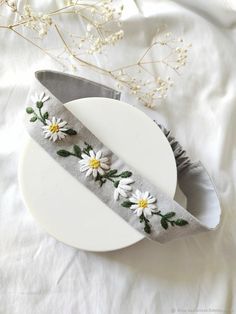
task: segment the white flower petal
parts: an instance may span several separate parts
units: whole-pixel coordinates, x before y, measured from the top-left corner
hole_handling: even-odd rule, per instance
[[[137,204],[138,202],[138,200],[135,196],[134,194],[130,199],[129,197],[130,202],[135,203]]]
[[[144,193],[143,193],[142,197],[145,199],[147,199],[149,195],[149,192],[147,191]]]
[[[61,129],[62,128],[68,123],[66,121],[62,121],[58,123],[58,125]]]
[[[109,159],[106,157],[102,157],[101,159],[100,157],[100,162],[104,163],[108,162]]]
[[[102,155],[102,152],[100,151],[99,150],[96,154],[96,159],[98,159],[99,160]]]
[[[55,132],[52,136],[53,141],[54,143],[57,139],[57,134]]]
[[[42,101],[43,103],[47,101],[50,97],[51,96],[47,95],[46,96],[42,98]]]
[[[137,216],[140,217],[142,215],[143,211],[143,209],[141,208],[137,208],[136,213],[137,211]]]
[[[44,138],[48,138],[52,135],[50,133],[46,133],[44,137]]]
[[[90,160],[90,156],[86,155],[87,154],[82,153],[81,157],[85,160],[88,160],[86,161]]]
[[[83,165],[81,164],[85,165],[88,165],[88,160],[81,159],[80,161],[79,159],[79,164]]]
[[[120,180],[120,184],[129,184],[134,183],[134,180],[130,178],[124,178]]]
[[[98,169],[97,169],[99,174],[102,175],[106,174],[105,173],[103,169],[99,167]]]
[[[121,195],[126,198],[127,197],[127,193],[122,189],[121,190],[118,186],[118,190],[120,194]]]
[[[86,174],[86,178],[87,177],[92,174],[93,171],[92,168],[89,168]]]
[[[98,173],[97,169],[93,169],[93,177],[96,178],[97,177],[97,173]]]
[[[153,198],[147,199],[149,205],[150,204],[156,202],[156,198],[152,197]]]
[[[119,184],[119,188],[120,188],[126,191],[131,191],[132,189],[132,187],[128,185]]]
[[[95,158],[95,154],[93,150],[90,150],[89,153],[92,158]]]
[[[118,189],[115,189],[114,192],[114,199],[116,202],[119,198],[119,194]]]
[[[131,205],[130,209],[133,209],[131,210],[136,209],[140,207],[136,204],[137,205]]]
[[[83,172],[89,169],[89,166],[85,165],[84,165],[80,167],[80,171]]]
[[[104,163],[102,163],[100,164],[101,168],[102,168],[106,170],[110,169],[110,166]]]

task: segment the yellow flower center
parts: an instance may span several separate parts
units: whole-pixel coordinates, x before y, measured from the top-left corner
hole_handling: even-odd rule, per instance
[[[146,199],[140,199],[138,202],[138,206],[141,208],[146,208],[148,205],[148,203]]]
[[[94,158],[93,158],[89,160],[89,165],[91,168],[96,169],[100,167],[100,161]]]
[[[49,128],[50,132],[53,133],[57,133],[59,131],[59,127],[58,124],[51,124]]]

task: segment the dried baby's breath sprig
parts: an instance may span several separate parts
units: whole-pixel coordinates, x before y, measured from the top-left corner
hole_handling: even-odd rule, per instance
[[[162,30],[157,30],[156,36],[151,44],[137,62],[133,64],[113,70],[112,73],[117,82],[117,87],[121,89],[125,86],[131,94],[135,95],[146,107],[153,108],[162,99],[167,97],[167,93],[170,87],[172,87],[174,82],[171,77],[167,75],[169,68],[170,72],[175,72],[179,75],[179,70],[186,65],[188,50],[192,45],[185,45],[182,38],[175,38],[173,34],[169,32],[162,33]],[[153,55],[156,58],[153,60]],[[154,71],[153,66],[155,66]]]
[[[48,31],[52,24],[52,19],[49,14],[44,14],[40,12],[38,13],[34,11],[30,5],[25,5],[23,9],[23,13],[21,16],[21,21],[24,26],[37,32],[41,38],[46,35],[47,35]]]
[[[47,12],[38,12],[28,3],[19,8],[15,0],[0,0],[0,9],[4,7],[10,9],[13,15],[14,23],[6,25],[0,25],[0,28],[7,29],[13,32],[20,37],[36,47],[52,58],[62,66],[64,71],[69,67],[76,71],[79,66],[86,66],[93,70],[110,77],[116,82],[117,88],[127,90],[146,106],[152,108],[167,96],[167,92],[173,84],[171,72],[179,74],[179,70],[186,65],[189,46],[186,46],[182,38],[177,38],[171,33],[163,29],[158,29],[156,37],[150,45],[138,59],[134,63],[124,65],[118,68],[112,68],[103,65],[99,66],[90,61],[89,55],[99,54],[103,53],[105,49],[118,43],[124,36],[124,32],[121,28],[120,18],[123,10],[123,5],[117,5],[111,0],[86,0],[82,1],[74,0],[70,0],[56,10],[47,10]],[[78,32],[72,33],[65,28],[67,17],[76,18],[78,22]],[[59,48],[53,50],[47,46],[50,35],[58,38]]]

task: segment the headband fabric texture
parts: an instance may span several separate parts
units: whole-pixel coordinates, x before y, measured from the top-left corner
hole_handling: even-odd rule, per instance
[[[112,210],[121,217],[134,228],[150,239],[162,243],[181,237],[215,229],[220,221],[221,207],[214,186],[210,177],[201,162],[193,163],[180,145],[163,126],[159,125],[170,144],[175,157],[178,176],[178,185],[186,197],[187,201],[186,209],[179,204],[147,179],[139,174],[138,170],[127,164],[107,147],[62,104],[76,99],[88,97],[104,97],[120,100],[120,93],[106,86],[78,77],[55,71],[43,70],[35,73],[36,78],[27,100],[26,114],[26,121],[27,129],[31,137],[60,165],[93,193]]]

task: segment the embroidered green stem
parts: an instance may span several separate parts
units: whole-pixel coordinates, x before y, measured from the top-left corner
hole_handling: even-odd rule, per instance
[[[38,101],[35,102],[36,108],[38,109],[38,113],[35,111],[33,107],[27,107],[25,112],[31,115],[32,115],[30,122],[35,122],[38,120],[45,126],[47,126],[47,121],[45,121],[49,118],[49,114],[47,111],[43,113],[42,110],[44,103],[49,97],[47,97],[46,100]],[[70,129],[65,130],[61,130],[61,132],[71,136],[72,135],[76,135],[77,133],[76,131],[70,128]],[[59,131],[59,127],[57,125],[58,129]]]
[[[131,176],[132,176],[132,172],[128,171],[121,172],[120,175],[116,169],[112,169],[103,175],[102,176],[98,174],[98,175],[95,180],[96,181],[100,181],[100,186],[101,186],[108,180],[112,182],[113,182],[115,188],[117,188],[119,184],[120,181],[114,180],[114,178],[127,178]]]
[[[73,147],[73,151],[75,152],[71,152],[64,149],[60,150],[57,151],[57,154],[62,157],[67,157],[72,156],[76,157],[80,159],[82,159],[82,155],[81,157],[82,152],[79,146],[78,145],[74,145]]]
[[[43,106],[43,103],[42,102],[38,102],[37,101],[36,106],[38,110],[39,114],[38,115],[32,107],[28,107],[26,108],[26,112],[29,114],[33,114],[33,116],[30,120],[30,122],[34,122],[38,120],[44,124],[45,126],[46,124],[46,120],[48,117],[48,112],[46,112],[43,114],[42,115],[42,110],[41,110]]]
[[[140,217],[140,223],[144,222],[144,231],[149,234],[151,233],[151,225],[149,220],[142,214]]]
[[[127,178],[131,176],[132,176],[132,172],[128,171],[124,171],[118,174],[118,170],[114,169],[107,171],[104,175],[100,175],[99,172],[94,180],[99,182],[101,187],[107,180],[108,180],[112,182],[113,183],[116,188],[119,184],[119,180],[114,180],[117,178]],[[82,153],[87,154],[85,155],[90,156],[90,151],[94,149],[91,145],[86,142],[84,142],[85,147],[82,149],[77,145],[73,145],[73,152],[64,149],[60,150],[57,151],[57,154],[62,157],[66,157],[73,156],[82,159]]]
[[[124,171],[120,173],[118,173],[118,170],[114,169],[113,169],[109,171],[102,176],[100,175],[97,176],[97,180],[95,181],[100,181],[101,187],[106,181],[106,179],[112,182],[113,182],[115,188],[117,188],[119,184],[120,181],[118,180],[114,180],[114,178],[127,178],[131,176],[132,176],[132,172],[128,171]]]
[[[160,211],[152,213],[155,215],[157,215],[161,217],[161,221],[160,219],[161,224],[164,229],[168,229],[170,223],[171,227],[172,226],[178,225],[176,226],[184,226],[188,224],[188,222],[186,220],[182,219],[171,220],[170,218],[172,218],[177,214],[174,212],[169,212],[165,214],[162,214],[161,211]]]
[[[170,220],[177,214],[174,212],[169,212],[165,214],[162,214],[161,211],[156,211],[158,212],[152,212],[152,215],[157,215],[161,217],[161,218],[160,222],[162,227],[166,230],[168,229],[170,223],[171,226],[184,226],[188,224],[188,223],[186,220],[182,219]],[[149,220],[145,217],[143,213],[142,214],[140,217],[140,223],[144,223],[144,231],[147,233],[151,233],[151,225]],[[126,208],[130,208],[130,207],[135,204],[129,201],[125,201],[120,205]]]
[[[41,109],[38,109],[39,113],[39,115],[36,113],[32,107],[28,107],[27,106],[26,111],[28,114],[33,114],[33,116],[30,120],[30,122],[35,122],[37,120],[41,121],[45,126],[46,124],[46,123],[41,111]]]
[[[46,120],[45,116],[48,116],[48,112],[45,112],[45,114],[42,114],[42,110],[41,110],[43,106],[43,103],[42,102],[38,102],[37,105],[36,105],[39,111],[39,114],[41,119],[40,120],[45,126],[46,124]]]

